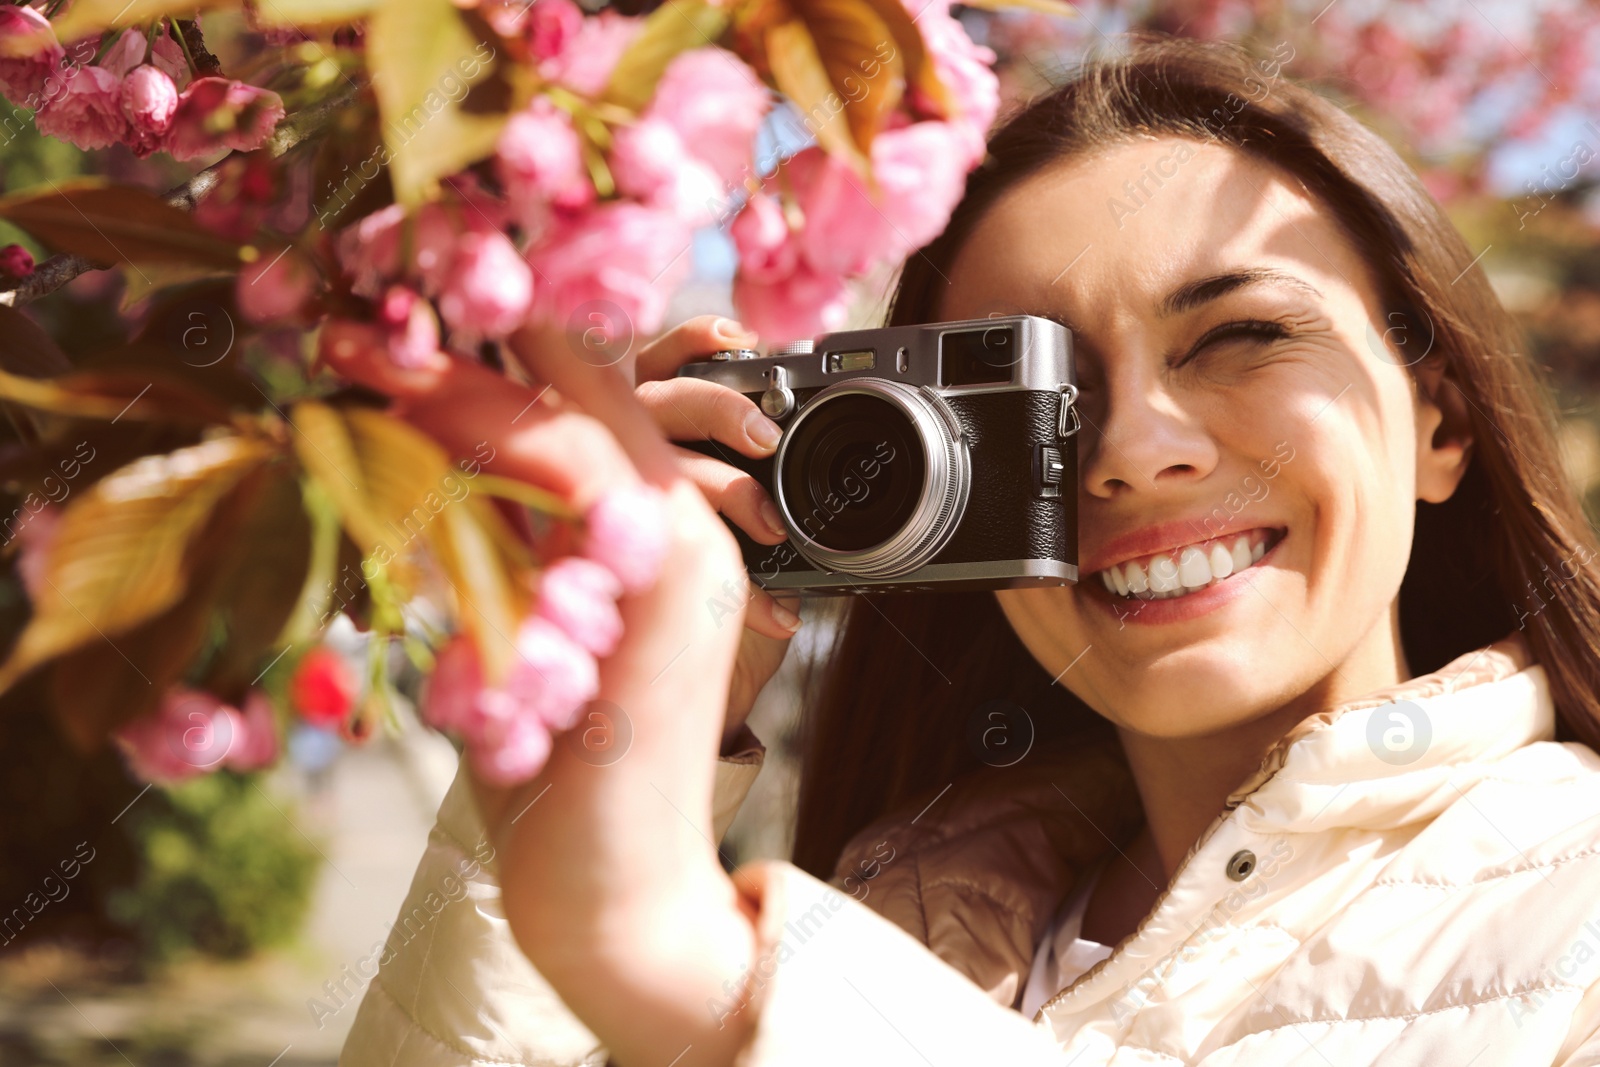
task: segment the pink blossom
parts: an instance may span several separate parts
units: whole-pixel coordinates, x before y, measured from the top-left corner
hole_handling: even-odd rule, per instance
[[[432,203],[422,207],[409,221],[404,206],[397,204],[390,205],[363,218],[340,233],[337,242],[339,261],[351,277],[352,290],[358,295],[375,298],[382,292],[386,283],[402,276],[400,252],[403,227],[410,225],[409,245],[413,258],[403,273],[419,278],[422,291],[431,295],[438,292],[448,279],[457,238],[456,227],[440,204]]]
[[[187,58],[181,45],[164,29],[153,43],[150,53],[150,62],[170,77],[178,91],[186,88],[191,79],[191,73]]]
[[[799,253],[798,242],[787,221],[782,205],[776,198],[765,193],[755,193],[732,221],[730,231],[739,259],[740,276],[748,280],[767,283],[779,281],[792,274],[796,267]]]
[[[154,66],[145,63],[133,69],[124,79],[122,87],[122,107],[133,135],[131,145],[136,155],[144,158],[161,148],[166,134],[170,130],[178,102],[178,92],[170,77]]]
[[[583,26],[583,11],[571,0],[536,0],[524,10],[526,18],[526,37],[533,57],[537,62],[553,59],[567,49]]]
[[[539,577],[536,613],[556,624],[570,638],[596,656],[604,656],[613,651],[622,634],[623,623],[615,602],[623,590],[620,580],[609,568],[593,560],[578,556],[565,556],[548,565]]]
[[[266,256],[246,266],[238,275],[235,292],[239,311],[250,322],[260,325],[276,323],[297,318],[310,300],[316,289],[316,279],[309,262],[291,250],[280,255]]]
[[[523,712],[531,711],[549,730],[566,730],[575,724],[584,706],[597,696],[599,689],[598,666],[592,654],[566,635],[556,624],[539,615],[530,615],[519,626],[515,641],[517,653],[505,688]]]
[[[35,116],[36,127],[43,134],[65,141],[85,150],[108,147],[126,140],[130,132],[128,121],[123,111],[121,80],[112,72],[97,66],[79,67],[64,78],[59,92],[41,106]]]
[[[590,506],[584,518],[583,555],[606,566],[618,577],[626,593],[639,593],[654,584],[668,547],[666,502],[660,490],[645,483],[611,487]]]
[[[642,27],[643,19],[623,15],[609,7],[596,14],[582,19],[575,33],[561,40],[558,52],[537,64],[538,74],[588,97],[599,97],[606,87],[613,69],[624,51]],[[538,0],[542,4],[553,0]]]
[[[276,762],[279,756],[280,750],[276,719],[270,700],[261,689],[250,689],[238,717],[239,732],[229,749],[224,762],[229,769],[242,772],[262,769]]]
[[[208,77],[195,80],[181,93],[165,149],[177,160],[190,160],[225,150],[252,151],[260,147],[272,133],[285,113],[281,99],[275,92],[225,78]]]
[[[203,692],[177,686],[165,694],[156,712],[127,723],[114,736],[135,775],[146,782],[169,785],[219,768],[238,744],[243,744],[247,726],[236,710]]]
[[[551,223],[553,210],[569,211],[581,208],[595,200],[595,192],[584,163],[580,142],[567,114],[554,106],[547,97],[537,95],[529,106],[513,115],[505,125],[497,143],[498,170],[512,208],[523,228],[533,237],[541,236]],[[536,9],[551,0],[541,0]]]
[[[504,787],[515,786],[536,776],[546,763],[552,748],[552,739],[548,728],[534,716],[520,716],[510,721],[504,733],[491,743],[467,744],[467,754],[474,772],[487,784]]]
[[[751,173],[755,136],[770,106],[770,93],[750,67],[725,48],[699,47],[680,53],[666,66],[644,115],[645,119],[658,119],[673,127],[692,156],[708,165],[726,190],[738,185]]]
[[[21,280],[31,275],[35,268],[34,258],[25,248],[15,243],[0,248],[0,276],[16,280]]]
[[[536,314],[545,321],[562,325],[581,304],[603,299],[620,307],[636,333],[650,335],[660,330],[670,297],[690,270],[691,229],[673,215],[627,200],[604,202],[566,222],[529,250],[528,259],[540,281],[535,294]]]
[[[967,168],[957,129],[945,122],[926,121],[884,131],[872,140],[871,163],[879,188],[875,195],[847,164],[814,148],[804,150],[787,162],[806,222],[800,236],[806,260],[818,271],[850,275],[864,273],[874,262],[898,261],[930,241],[943,230],[964,189]]]
[[[483,338],[499,339],[508,335],[524,323],[532,306],[534,283],[532,271],[511,242],[500,232],[470,232],[461,236],[456,244],[449,278],[442,290],[439,303],[441,316],[451,326],[456,343],[470,348]]]
[[[761,280],[741,274],[735,277],[732,296],[740,320],[769,342],[780,344],[844,328],[847,322],[851,292],[840,274],[816,270],[802,261],[787,276],[769,280]]]
[[[510,785],[533,778],[542,768],[551,750],[550,731],[570,728],[598,691],[598,668],[592,656],[547,619],[530,615],[519,628],[516,640],[518,657],[504,686],[485,686],[478,651],[470,636],[456,635],[440,650],[424,696],[424,719],[432,726],[461,736],[475,773],[495,785]]]
[[[1000,99],[998,78],[992,69],[997,57],[993,49],[974,43],[959,20],[949,14],[949,4],[943,0],[907,0],[906,6],[916,14],[928,54],[953,106],[953,113],[945,116],[953,125],[965,152],[964,170],[976,165],[985,155],[987,133],[998,112]],[[912,101],[924,114],[938,115],[931,102],[923,99],[920,90],[913,90]]]
[[[437,729],[456,732],[464,732],[473,715],[473,707],[484,685],[476,646],[468,635],[459,634],[449,640],[436,656],[434,670],[428,681],[423,702],[423,714],[426,721]]]
[[[610,156],[611,168],[619,191],[640,200],[648,206],[672,213],[692,228],[714,222],[722,210],[726,197],[725,185],[708,166],[696,159],[673,125],[658,118],[645,117],[616,131]]]
[[[387,289],[380,307],[379,321],[386,327],[386,344],[390,358],[396,366],[404,368],[423,367],[439,349],[440,338],[437,320],[430,304],[414,291],[398,285]]]
[[[60,71],[66,55],[48,20],[36,10],[27,6],[0,5],[0,94],[22,107],[35,108],[51,77]]]
[[[144,62],[148,49],[148,44],[142,29],[130,28],[122,32],[101,57],[98,65],[110,71],[118,78],[125,78],[130,71]]]

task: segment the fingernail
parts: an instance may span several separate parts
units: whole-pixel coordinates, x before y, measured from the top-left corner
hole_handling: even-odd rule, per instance
[[[759,446],[766,449],[774,448],[782,436],[782,428],[758,410],[752,410],[745,416],[744,427],[748,437]]]
[[[778,624],[791,632],[798,630],[802,623],[802,619],[794,612],[790,610],[780,602],[774,600],[772,608],[772,616]]]
[[[783,522],[781,515],[773,502],[769,500],[765,500],[760,504],[759,511],[762,518],[774,533],[786,536],[788,532]]]
[[[752,333],[740,323],[733,319],[722,317],[715,322],[713,332],[721,339],[726,342],[735,342],[749,339]]]

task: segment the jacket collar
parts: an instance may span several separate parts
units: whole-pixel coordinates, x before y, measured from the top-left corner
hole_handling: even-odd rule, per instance
[[[1058,904],[1086,869],[1115,849],[1124,849],[1143,822],[1142,804],[1119,741],[1112,734],[1042,746],[1013,768],[981,768],[936,791],[930,790],[861,830],[843,850],[832,882],[901,926],[1004,1005],[1015,1006],[1031,965],[1034,949]],[[1498,642],[1465,654],[1433,672],[1368,693],[1300,721],[1266,754],[1256,771],[1229,796],[1224,810],[1190,850],[1192,854],[1230,817],[1261,831],[1315,832],[1341,826],[1381,829],[1430,818],[1452,802],[1499,757],[1554,734],[1554,712],[1544,671],[1533,663],[1524,637],[1516,630]]]

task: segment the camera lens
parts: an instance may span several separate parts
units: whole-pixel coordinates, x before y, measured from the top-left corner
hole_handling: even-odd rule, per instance
[[[889,540],[909,522],[916,509],[926,471],[923,448],[911,420],[894,405],[879,397],[858,393],[840,397],[820,407],[815,416],[796,428],[780,477],[793,522],[819,545],[839,552],[859,552]]]
[[[777,501],[798,551],[821,569],[883,579],[905,574],[927,563],[949,539],[965,506],[969,484],[968,461],[958,421],[936,393],[887,379],[857,378],[821,390],[801,409],[775,456],[774,485]]]

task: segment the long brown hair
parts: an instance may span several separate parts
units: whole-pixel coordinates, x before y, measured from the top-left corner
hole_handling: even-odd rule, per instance
[[[1286,170],[1332,210],[1367,258],[1389,307],[1411,324],[1411,343],[1431,343],[1469,407],[1474,444],[1469,468],[1453,497],[1440,505],[1418,502],[1412,554],[1400,593],[1401,637],[1412,669],[1425,674],[1520,627],[1547,674],[1559,720],[1557,738],[1600,746],[1600,576],[1596,540],[1558,458],[1555,412],[1537,372],[1519,348],[1519,334],[1466,244],[1410,168],[1383,140],[1322,96],[1281,79],[1276,64],[1227,45],[1148,36],[1134,39],[1124,54],[1088,60],[1064,83],[1010,116],[990,137],[987,160],[973,173],[945,231],[903,265],[891,302],[889,324],[935,322],[950,264],[1000,194],[1043,167],[1113,144],[1164,134],[1229,144]],[[843,845],[871,820],[979,765],[981,749],[969,742],[974,715],[989,701],[1005,699],[1024,708],[1041,738],[1110,725],[1047,675],[1017,638],[990,592],[902,594],[846,603],[835,645],[813,673],[798,735],[802,761],[793,861],[816,877],[829,878]]]

